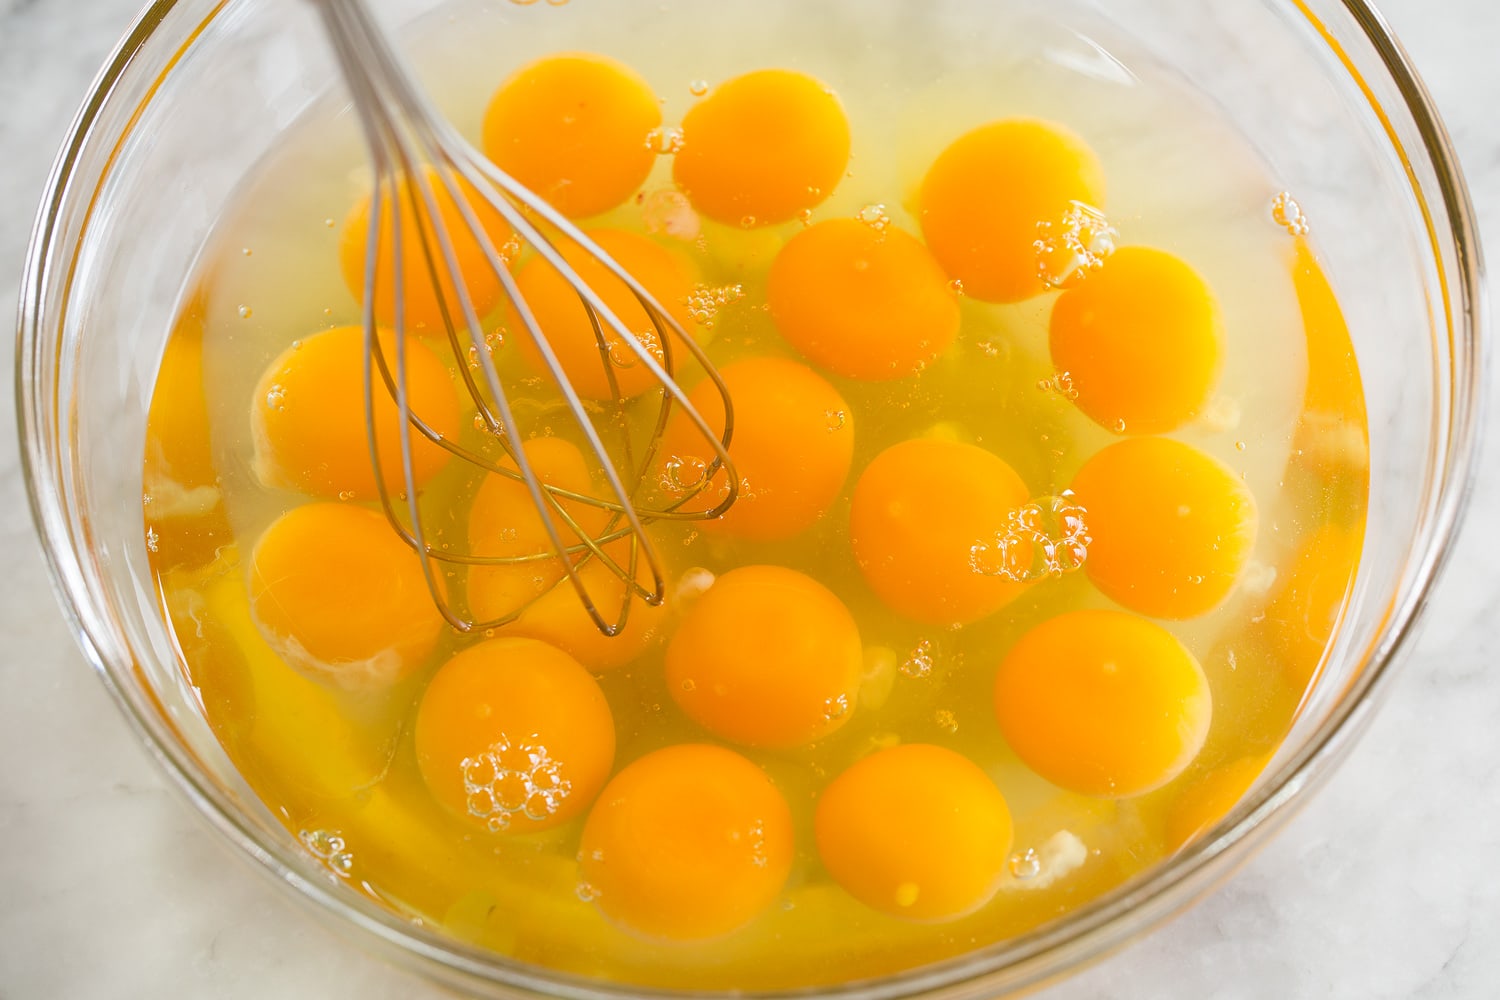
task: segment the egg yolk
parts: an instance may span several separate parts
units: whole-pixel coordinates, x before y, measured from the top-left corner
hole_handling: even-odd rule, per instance
[[[766,296],[777,329],[798,351],[823,368],[847,377],[877,380],[915,375],[954,341],[960,324],[960,307],[946,275],[919,240],[894,226],[879,231],[857,219],[832,219],[803,230],[788,242],[770,267]]]
[[[697,940],[721,936],[742,927],[775,902],[789,874],[794,851],[792,821],[786,801],[765,773],[740,755],[713,745],[681,744],[650,753],[622,769],[605,788],[585,823],[579,850],[580,876],[595,896],[596,905],[613,920],[645,936],[677,940]]]
[[[644,553],[638,554],[635,579],[639,589],[629,593],[621,576],[595,556],[580,564],[577,575],[606,624],[615,625],[628,596],[630,606],[621,631],[612,637],[602,632],[582,602],[572,582],[561,576],[549,587],[538,589],[536,569],[494,573],[478,592],[471,583],[470,600],[489,612],[484,618],[498,617],[507,609],[522,608],[516,620],[500,628],[499,634],[532,637],[557,646],[594,672],[604,672],[630,664],[663,635],[669,608],[668,602],[653,606],[640,594],[652,592],[656,583]],[[629,571],[629,543],[614,542],[606,550],[622,571]]]
[[[855,418],[848,404],[826,380],[802,364],[781,358],[763,357],[734,362],[719,369],[732,399],[734,426],[729,452],[741,483],[735,502],[722,517],[701,523],[704,530],[755,541],[789,539],[814,525],[840,495],[853,459]],[[728,492],[727,470],[721,469],[705,484],[704,477],[716,454],[708,440],[679,408],[670,417],[657,450],[663,487],[670,496],[687,497],[680,510],[706,512],[722,502]],[[690,391],[689,400],[715,434],[722,435],[725,422],[723,401],[716,387],[706,379]]]
[[[1003,735],[1023,762],[1054,785],[1085,795],[1115,798],[1135,796],[1162,786],[1187,768],[1205,740],[1212,715],[1208,682],[1194,656],[1168,630],[1127,612],[1094,609],[1064,613],[1030,630],[1009,652],[1000,666],[994,689],[996,715]]]
[[[631,398],[662,384],[612,328],[600,317],[600,330],[606,341],[602,351],[591,319],[575,287],[544,259],[534,256],[517,272],[517,286],[572,385],[582,397],[596,399]],[[697,279],[691,262],[643,236],[621,230],[595,230],[588,233],[600,248],[636,279],[686,332],[694,327],[686,304]],[[660,336],[650,314],[628,287],[593,256],[571,242],[559,241],[559,251],[583,283],[596,292],[625,327],[661,364],[663,357]],[[541,353],[517,320],[512,322],[512,335],[529,367],[540,373],[546,371]]]
[[[1068,372],[1077,393],[1075,403],[1092,419],[1111,430],[1150,434],[1171,431],[1193,419],[1203,409],[1216,383],[1220,366],[1220,332],[1215,297],[1206,283],[1189,265],[1171,254],[1145,247],[1125,247],[1112,254],[1098,271],[1057,299],[1050,320],[1050,351],[1055,369]]]
[[[377,252],[375,318],[380,325],[396,328],[397,256],[394,241],[398,215],[401,235],[399,282],[402,298],[402,329],[444,338],[449,325],[462,330],[468,325],[458,297],[459,287],[450,271],[437,232],[439,226],[447,235],[464,291],[470,298],[477,318],[482,320],[499,302],[503,287],[485,247],[436,172],[428,168],[424,173],[436,208],[436,226],[419,187],[403,181],[395,187],[395,204],[386,203],[381,212],[380,240]],[[345,220],[339,245],[340,263],[345,282],[357,301],[364,305],[369,234],[373,193],[358,202]],[[463,178],[453,178],[462,202],[469,206],[491,247],[503,263],[514,254],[514,233],[501,215]]]
[[[497,166],[571,219],[597,215],[624,202],[646,179],[656,158],[650,144],[651,133],[662,125],[659,104],[649,85],[628,67],[598,54],[573,53],[549,56],[523,67],[500,86],[486,110],[482,130],[482,150]]]
[[[982,769],[962,755],[937,745],[907,744],[879,751],[861,759],[833,780],[822,793],[815,812],[815,837],[820,858],[836,882],[864,904],[893,915],[919,921],[937,921],[963,916],[990,900],[1006,869],[1013,834],[1012,819],[1004,796]]]
[[[175,326],[166,344],[153,388],[148,415],[149,434],[145,459],[145,477],[159,484],[162,492],[174,486],[183,492],[215,487],[218,479],[207,421],[208,404],[203,372],[203,307],[199,298],[195,297]],[[197,512],[206,512],[206,506],[218,505],[218,493],[216,489],[209,505],[200,505]],[[186,499],[163,496],[162,500]]]
[[[1275,593],[1264,614],[1263,624],[1276,643],[1277,657],[1294,689],[1305,692],[1318,675],[1354,579],[1363,545],[1364,524],[1362,519],[1353,525],[1325,524],[1298,546],[1284,579],[1278,579]]]
[[[1166,849],[1175,852],[1197,838],[1225,817],[1239,802],[1269,762],[1270,754],[1258,754],[1237,760],[1211,772],[1183,791],[1168,810],[1165,825]]]
[[[476,618],[487,621],[510,615],[548,590],[566,572],[525,481],[492,471],[481,483],[468,512],[468,554],[484,558],[514,558],[552,553],[544,558],[470,567],[467,584],[469,608]],[[595,496],[589,463],[578,448],[564,439],[543,437],[525,442],[524,452],[537,481],[558,490],[586,496]],[[580,533],[596,539],[607,529],[609,512],[588,503],[557,497],[558,507],[548,507],[548,517],[565,548],[580,544]],[[519,466],[508,457],[497,464],[514,472]]]
[[[268,643],[288,663],[309,676],[352,690],[378,690],[406,676],[432,652],[443,625],[416,553],[406,545],[381,512],[335,503],[313,503],[294,508],[269,525],[254,545],[249,566],[249,599],[254,620]]]
[[[691,605],[666,650],[666,676],[671,696],[690,718],[723,739],[749,746],[783,748],[804,745],[842,728],[854,712],[864,662],[858,627],[841,601],[823,585],[800,572],[772,565],[740,567],[723,575]]]
[[[977,446],[935,439],[912,439],[887,448],[870,463],[854,487],[850,516],[851,543],[859,569],[876,594],[893,610],[917,621],[935,625],[967,624],[993,613],[1021,592],[1023,584],[978,571],[974,564],[973,548],[992,542],[1005,525],[1007,514],[1028,502],[1028,488],[1006,462]]]
[[[1294,460],[1326,477],[1331,471],[1358,476],[1360,490],[1366,489],[1369,464],[1369,442],[1364,395],[1349,328],[1333,289],[1306,239],[1298,238],[1292,258],[1292,275],[1305,329],[1308,369],[1303,412],[1295,436]]]
[[[147,418],[143,468],[143,506],[153,565],[158,568],[204,566],[212,563],[233,535],[225,508],[213,454],[202,360],[204,310],[200,296],[194,296],[184,307],[166,343],[151,394]],[[156,531],[163,523],[171,523],[172,530]]]
[[[372,466],[367,437],[364,373],[365,346],[363,329],[350,325],[314,334],[296,342],[273,361],[256,384],[250,410],[256,473],[264,484],[332,499],[370,500],[379,497],[381,485],[392,498],[406,490],[401,455],[401,418],[396,404],[376,368],[372,381],[379,478]],[[444,362],[418,339],[405,338],[407,399],[413,415],[446,440],[458,438],[460,410],[458,396]],[[445,466],[452,455],[410,425],[411,455],[416,487],[420,488]],[[397,336],[382,330],[378,340],[393,380],[396,376]]]
[[[1149,437],[1121,441],[1094,454],[1077,473],[1072,486],[1092,538],[1084,567],[1090,579],[1106,595],[1127,608],[1156,618],[1187,619],[1206,613],[1220,603],[1232,589],[1254,546],[1257,518],[1254,500],[1246,485],[1222,462],[1190,446],[1170,439]]]
[[[850,128],[841,104],[831,89],[810,75],[783,69],[767,69],[748,73],[721,84],[689,110],[681,123],[682,144],[674,159],[674,179],[699,212],[719,222],[750,227],[788,221],[825,200],[843,177],[850,153]]]
[[[583,814],[605,784],[614,763],[615,732],[609,704],[592,676],[569,655],[545,643],[525,638],[494,638],[462,651],[444,664],[432,678],[417,709],[413,733],[417,763],[428,790],[449,811],[493,832],[530,832],[550,828]]]
[[[944,150],[929,169],[918,194],[918,216],[925,241],[949,275],[961,281],[965,294],[987,302],[1017,302],[1046,291],[1040,276],[1036,245],[1039,223],[1057,223],[1074,202],[1102,208],[1104,197],[1104,175],[1097,157],[1082,139],[1056,124],[1027,119],[996,121],[967,132]]]
[[[1326,275],[1306,239],[1298,238],[1292,264],[1293,282],[1304,324],[1308,350],[1308,380],[1305,392],[1306,410],[1327,414],[1350,424],[1364,426],[1365,408],[1353,344],[1346,319]]]

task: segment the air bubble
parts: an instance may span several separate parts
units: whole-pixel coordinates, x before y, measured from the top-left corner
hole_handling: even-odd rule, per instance
[[[154,527],[148,527],[145,538],[145,543],[149,552],[156,553],[159,551],[159,535],[157,531]]]
[[[244,247],[242,250],[242,255],[246,257],[250,257],[253,253],[252,249],[248,247]]]
[[[1271,212],[1273,220],[1292,236],[1304,236],[1310,232],[1310,224],[1299,203],[1286,191],[1277,194],[1272,201]]]
[[[905,676],[917,679],[928,678],[933,672],[935,662],[933,642],[923,638],[901,663],[900,670]]]
[[[1127,428],[1126,421],[1122,418],[1118,418],[1113,422],[1111,429],[1117,434],[1124,434]]]
[[[698,285],[687,295],[686,304],[689,315],[694,322],[705,329],[712,329],[722,309],[744,298],[745,292],[741,283],[720,286]]]
[[[1037,238],[1033,245],[1036,254],[1038,278],[1049,288],[1062,289],[1074,286],[1099,269],[1114,251],[1119,235],[1102,211],[1085,203],[1074,201],[1058,220],[1037,223]]]
[[[641,364],[641,360],[636,353],[622,338],[611,338],[608,356],[611,364],[620,369],[629,369]],[[634,340],[659,362],[663,361],[664,355],[657,334],[652,330],[632,333]]]
[[[948,283],[949,290],[959,297],[965,295],[965,288],[961,279],[955,278]]]
[[[891,226],[891,219],[884,204],[878,203],[873,203],[865,206],[856,213],[856,219],[878,234],[882,234]]]
[[[843,429],[847,423],[847,413],[843,410],[830,409],[825,412],[825,416],[827,420],[827,428],[830,433]]]
[[[331,217],[329,217],[324,219],[323,223],[326,228],[334,228],[336,224],[335,220]]]
[[[1088,511],[1076,502],[1070,490],[1060,495],[1042,498],[1007,513],[1005,528],[991,540],[978,542],[970,550],[970,568],[980,575],[1000,577],[1015,582],[1025,582],[1072,573],[1084,565],[1091,540],[1085,520]]]
[[[957,716],[951,710],[945,709],[938,709],[934,714],[933,718],[936,725],[941,729],[951,734],[957,733],[959,726]]]
[[[813,213],[812,209],[808,208],[800,211],[797,215],[798,221],[805,227],[811,225],[813,218]]]
[[[513,816],[518,813],[533,820],[541,820],[554,814],[572,791],[571,781],[562,776],[560,766],[543,746],[519,741],[513,743],[508,736],[503,736],[481,754],[463,759],[460,764],[468,813],[483,821],[491,832],[502,832],[509,828]]]
[[[982,354],[988,358],[998,358],[1007,353],[1007,345],[1004,341],[996,339],[987,339],[976,342],[976,345]]]
[[[602,894],[598,888],[587,882],[580,882],[576,887],[576,893],[579,899],[585,902],[593,902]]]
[[[1052,378],[1039,380],[1037,384],[1038,389],[1044,392],[1054,393],[1066,400],[1072,401],[1078,399],[1079,393],[1070,372],[1065,371],[1056,373]]]
[[[674,456],[668,458],[663,464],[662,487],[669,492],[683,492],[696,489],[702,485],[707,473],[708,463],[695,456]]]
[[[344,491],[340,491],[337,495],[339,500],[346,502],[353,500],[356,494],[352,491],[346,490]]]
[[[251,308],[245,305],[240,305],[237,310],[238,314],[241,319],[249,319],[253,314]]]
[[[692,96],[701,97],[708,93],[709,85],[706,80],[696,79],[689,83],[689,91]]]
[[[659,155],[674,155],[683,149],[683,131],[679,128],[656,127],[648,132],[645,141],[646,148]]]
[[[824,718],[828,721],[833,721],[842,718],[848,714],[851,708],[848,694],[841,693],[836,696],[826,699],[824,703]]]
[[[1245,452],[1247,448],[1246,442],[1242,440],[1235,442],[1235,447],[1237,451],[1241,452]]]
[[[764,868],[768,866],[769,861],[766,845],[764,821],[758,820],[750,827],[748,840],[749,838],[751,849],[751,862],[755,867]]]
[[[757,218],[753,215],[747,214],[740,219],[740,226],[745,229],[750,229],[755,227],[758,222]]]
[[[353,858],[341,833],[337,831],[313,830],[299,833],[299,840],[310,853],[337,875],[347,878],[353,866]]]
[[[1020,880],[1027,880],[1035,877],[1041,872],[1041,861],[1035,850],[1030,847],[1023,852],[1012,855],[1009,861],[1009,868],[1012,876]]]
[[[284,407],[286,395],[284,387],[278,383],[274,383],[268,390],[266,396],[266,406],[273,411],[278,412],[282,411]]]

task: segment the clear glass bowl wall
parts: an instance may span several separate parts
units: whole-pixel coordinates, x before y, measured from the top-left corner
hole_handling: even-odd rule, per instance
[[[60,593],[84,649],[142,740],[219,835],[317,914],[383,954],[451,985],[492,996],[640,996],[508,963],[438,936],[343,889],[306,855],[242,782],[202,718],[158,608],[143,538],[141,460],[148,401],[175,305],[201,245],[234,187],[309,105],[340,85],[313,10],[303,0],[162,0],[146,10],[97,82],[60,157],[42,207],[23,288],[18,364],[18,404],[34,511]],[[1292,190],[1317,228],[1317,241],[1352,328],[1368,397],[1372,461],[1369,527],[1355,592],[1332,656],[1283,751],[1252,793],[1208,838],[1109,895],[1021,939],[935,967],[830,992],[853,997],[990,997],[1057,976],[1150,927],[1200,896],[1269,836],[1343,756],[1369,716],[1451,540],[1471,474],[1483,363],[1480,330],[1481,267],[1470,205],[1444,132],[1415,76],[1377,15],[1358,0],[1254,0],[1208,5],[1192,0],[1079,0],[1068,13],[1147,47],[1223,110]],[[503,3],[392,1],[379,6],[393,26],[441,6],[460,16],[516,17]],[[929,16],[983,19],[989,0],[920,0]],[[830,17],[868,17],[871,0],[823,0]]]

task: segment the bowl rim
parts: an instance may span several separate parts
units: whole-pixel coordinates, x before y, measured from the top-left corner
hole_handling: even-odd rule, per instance
[[[205,773],[198,758],[178,743],[172,726],[130,697],[116,677],[135,671],[135,663],[110,662],[97,635],[82,565],[61,507],[56,450],[45,437],[48,393],[36,377],[44,344],[45,296],[63,208],[71,195],[75,170],[117,83],[181,0],[153,0],[138,15],[93,82],[49,174],[30,238],[21,281],[15,363],[15,394],[21,462],[31,512],[54,591],[79,646],[139,739],[202,819],[260,874],[296,890],[291,897],[364,933],[363,942],[390,946],[380,954],[450,986],[509,990],[514,995],[600,1000],[737,996],[747,1000],[818,996],[865,1000],[917,996],[978,996],[968,990],[1003,984],[1008,989],[1039,985],[1065,969],[1073,972],[1136,936],[1153,930],[1242,862],[1303,804],[1355,744],[1387,692],[1452,545],[1472,493],[1484,415],[1489,348],[1485,332],[1487,297],[1477,221],[1452,142],[1421,79],[1383,16],[1366,0],[1336,0],[1371,44],[1421,139],[1421,150],[1407,151],[1382,114],[1388,139],[1402,159],[1437,259],[1450,357],[1448,412],[1438,431],[1434,459],[1441,467],[1421,513],[1426,529],[1415,534],[1404,585],[1387,609],[1387,623],[1365,652],[1366,665],[1329,717],[1206,836],[1162,865],[1052,922],[1017,938],[879,979],[825,986],[754,992],[695,992],[606,983],[508,960],[433,933],[323,880],[303,861],[264,843],[233,802]],[[1305,0],[1284,0],[1306,17],[1361,85],[1358,72]],[[1424,158],[1437,184],[1429,193],[1411,169],[1412,152]],[[1443,276],[1439,229],[1452,241],[1454,286]],[[219,0],[206,14],[198,30],[218,16],[229,0]],[[1435,194],[1440,212],[1427,205],[1427,194]]]

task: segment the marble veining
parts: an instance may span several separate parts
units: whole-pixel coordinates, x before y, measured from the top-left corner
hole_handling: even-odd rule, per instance
[[[1466,530],[1388,702],[1349,761],[1270,846],[1213,897],[1136,945],[1043,994],[1049,1000],[1261,1000],[1481,1000],[1500,990],[1500,681],[1493,626],[1500,603],[1500,437],[1491,430],[1484,468]],[[16,999],[156,997],[409,1000],[446,995],[378,962],[318,924],[225,851],[155,769],[73,644],[52,597],[26,512],[14,434],[7,418],[0,447],[0,996]],[[139,0],[0,0],[0,266],[0,314],[11,316],[26,238],[47,170],[89,82],[132,16]],[[1500,130],[1492,110],[1500,76],[1492,45],[1500,35],[1500,6],[1485,0],[1384,0],[1382,6],[1420,67],[1459,148],[1484,228],[1500,233]],[[12,414],[12,379],[0,376],[0,410]]]

